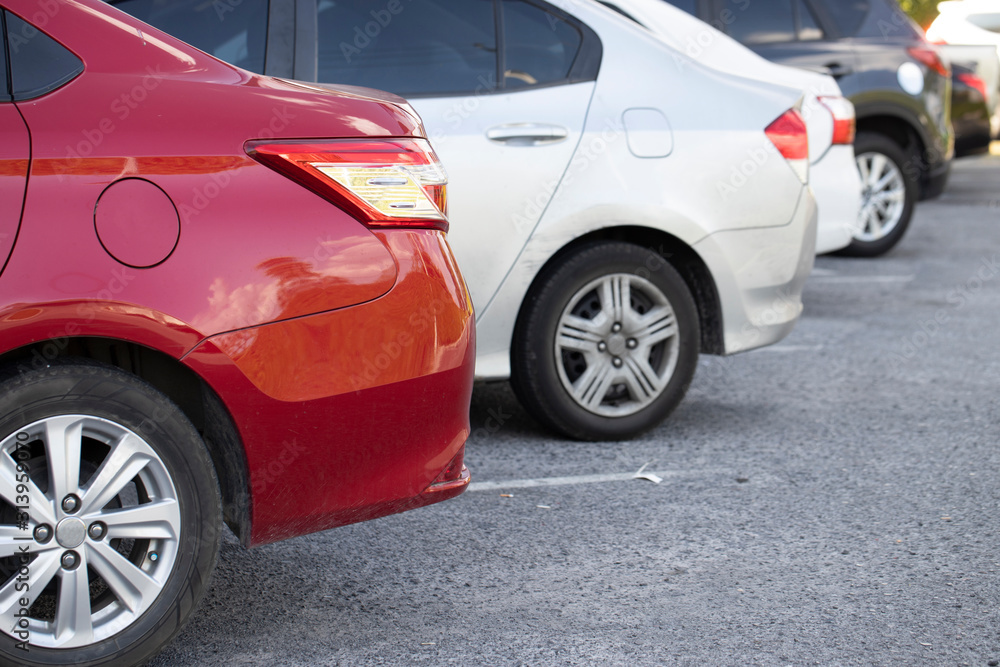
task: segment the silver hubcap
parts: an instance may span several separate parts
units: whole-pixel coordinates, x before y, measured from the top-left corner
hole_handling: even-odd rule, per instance
[[[589,283],[575,293],[562,313],[558,325],[555,347],[559,376],[564,388],[577,404],[595,414],[608,417],[622,417],[636,413],[652,403],[665,389],[675,369],[679,353],[677,322],[673,308],[659,289],[649,281],[632,274],[610,274]]]
[[[0,442],[0,496],[9,506],[0,513],[0,629],[35,646],[50,648],[78,648],[107,639],[130,625],[152,605],[169,578],[177,553],[181,522],[177,495],[167,469],[155,451],[137,434],[116,423],[90,416],[72,415],[47,418],[24,428]]]
[[[895,229],[902,217],[905,206],[906,191],[904,178],[898,166],[884,154],[868,152],[857,156],[857,163],[862,183],[862,204],[859,214],[858,224],[854,234],[855,239],[866,242],[875,241],[885,237]]]
[[[87,531],[86,526],[83,521],[74,517],[62,519],[56,529],[56,539],[60,546],[66,549],[74,549],[82,544],[86,536]]]

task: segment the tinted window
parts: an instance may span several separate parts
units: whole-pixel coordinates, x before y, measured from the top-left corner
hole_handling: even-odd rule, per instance
[[[259,73],[264,71],[268,9],[268,0],[122,0],[114,3],[116,7],[149,24],[203,51],[231,64]]]
[[[697,0],[666,0],[667,2],[692,15],[697,16]]]
[[[43,95],[61,86],[74,78],[83,71],[83,64],[76,56],[60,44],[28,23],[10,13],[6,13],[6,21],[13,96],[14,100],[26,100]]]
[[[1000,33],[1000,13],[981,13],[977,14],[971,14],[967,17],[969,22],[976,26],[989,31]]]
[[[728,33],[740,42],[747,44],[762,44],[792,41],[796,39],[796,32],[792,4],[792,0],[725,0],[721,3],[723,8],[719,18],[723,24],[728,25]]]
[[[827,0],[822,3],[822,9],[827,15],[840,36],[847,37],[855,37],[871,9],[871,4],[869,0]]]
[[[515,88],[563,81],[567,78],[582,42],[582,37],[578,29],[558,17],[522,0],[504,0],[503,9],[504,27],[505,65],[504,77],[506,88]]]
[[[375,3],[364,0],[318,0],[318,81],[365,86],[405,95],[464,93],[496,89],[498,71],[493,0],[391,0],[385,3]]]
[[[799,40],[807,41],[812,40],[820,40],[825,37],[810,9],[803,0],[798,0],[798,7],[799,29],[798,34]]]
[[[11,100],[8,83],[7,72],[7,63],[6,48],[0,48],[0,102],[9,101]],[[6,15],[6,12],[0,12],[0,16]]]
[[[835,15],[840,11],[842,16],[850,16],[855,24],[860,19],[860,25],[852,33],[848,31],[852,24],[845,22],[840,29],[844,31],[842,35],[879,40],[884,43],[900,43],[923,40],[923,31],[908,15],[903,12],[896,0],[850,0],[842,5],[843,0],[824,0],[823,10]]]

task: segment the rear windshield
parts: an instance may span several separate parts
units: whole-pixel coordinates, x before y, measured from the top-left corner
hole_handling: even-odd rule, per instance
[[[268,10],[268,0],[214,0],[111,0],[115,7],[219,59],[245,69],[259,73],[264,72]]]

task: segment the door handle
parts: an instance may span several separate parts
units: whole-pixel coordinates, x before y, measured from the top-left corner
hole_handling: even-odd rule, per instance
[[[826,74],[827,73],[835,78],[839,78],[853,73],[853,68],[838,62],[833,62],[825,65]]]
[[[563,141],[568,138],[569,133],[566,128],[556,125],[533,123],[512,123],[492,127],[486,131],[486,135],[489,140],[511,146],[537,146],[553,144]]]

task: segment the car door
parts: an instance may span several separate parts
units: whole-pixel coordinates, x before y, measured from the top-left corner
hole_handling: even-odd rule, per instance
[[[28,128],[12,100],[7,74],[9,70],[7,62],[6,48],[0,48],[0,273],[5,266],[15,243],[20,223],[30,160],[30,145]]]
[[[585,26],[545,3],[526,0],[414,0],[375,7],[364,1],[319,0],[317,28],[318,82],[369,86],[405,96],[423,119],[429,136],[449,175],[450,243],[461,265],[478,311],[484,311],[530,236],[566,170],[580,140],[600,61],[599,39]]]

